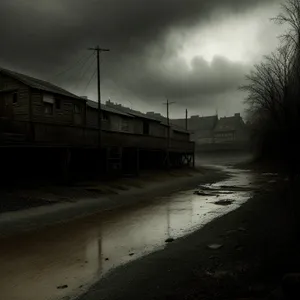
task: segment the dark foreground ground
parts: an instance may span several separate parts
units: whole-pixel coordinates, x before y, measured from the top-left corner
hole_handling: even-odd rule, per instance
[[[269,299],[270,293],[280,286],[284,274],[292,272],[300,272],[300,251],[294,219],[294,215],[287,202],[286,184],[283,180],[276,183],[272,181],[266,181],[264,188],[259,191],[245,204],[240,208],[210,223],[200,230],[187,237],[176,240],[163,251],[153,253],[146,257],[114,270],[98,283],[86,294],[82,296],[79,300],[126,299],[172,299],[176,300],[209,299]],[[215,250],[208,248],[212,243],[222,246]],[[300,294],[292,296],[288,299],[300,299]]]

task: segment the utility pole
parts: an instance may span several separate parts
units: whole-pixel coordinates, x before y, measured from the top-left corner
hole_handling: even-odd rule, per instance
[[[101,75],[100,70],[100,53],[102,52],[106,52],[110,51],[109,49],[99,48],[101,47],[97,46],[94,48],[89,48],[89,50],[91,50],[96,51],[97,59],[97,84],[98,102],[98,143],[99,149],[101,146],[101,136],[102,126],[101,113],[101,94],[100,75]]]
[[[186,108],[185,121],[185,129],[188,130],[188,111]]]
[[[176,103],[174,102],[169,102],[169,101],[167,98],[167,102],[162,104],[167,105],[167,128],[168,126],[167,131],[167,158],[166,156],[168,167],[170,163],[169,158],[170,139],[170,129],[169,112],[169,107],[170,105]]]
[[[176,103],[174,102],[169,102],[168,98],[166,103],[162,103],[167,106],[167,125],[169,126],[170,125],[169,118],[169,107],[170,105]]]

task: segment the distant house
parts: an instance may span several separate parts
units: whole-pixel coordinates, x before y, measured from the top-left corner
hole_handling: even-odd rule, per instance
[[[248,141],[249,137],[249,133],[248,132],[247,127],[239,113],[236,113],[234,116],[230,117],[221,117],[218,121],[214,129],[214,139],[216,143],[231,142],[244,142]]]
[[[218,115],[212,116],[201,117],[198,115],[194,115],[196,116],[191,116],[187,121],[188,130],[191,132],[191,140],[199,144],[213,143],[214,141],[214,129],[218,121]],[[173,119],[172,118],[171,123],[181,127],[185,128],[186,124],[186,120],[184,119]]]

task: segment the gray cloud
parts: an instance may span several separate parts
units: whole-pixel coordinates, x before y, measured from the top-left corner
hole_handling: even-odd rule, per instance
[[[0,35],[2,39],[0,50],[0,61],[1,65],[42,77],[47,79],[86,52],[86,48],[98,44],[112,49],[111,53],[105,55],[103,78],[105,87],[108,91],[116,88],[120,89],[119,94],[125,97],[140,97],[148,101],[158,101],[159,97],[164,96],[176,98],[185,97],[187,103],[192,103],[194,99],[202,95],[204,99],[211,95],[219,95],[235,89],[237,84],[247,69],[243,64],[233,63],[221,57],[216,57],[210,65],[199,56],[194,59],[190,69],[183,60],[176,57],[180,44],[180,40],[173,40],[166,44],[166,38],[170,32],[179,28],[183,30],[208,21],[212,22],[220,15],[242,13],[261,5],[273,4],[274,0],[185,0],[154,0],[150,1],[140,0],[52,0],[33,0],[29,1],[17,0],[2,0],[0,4]],[[60,83],[68,87],[77,86],[77,92],[83,92],[83,85],[79,80],[80,67],[67,78],[62,78]],[[85,83],[93,71],[88,71],[86,76],[80,79]],[[167,66],[163,63],[173,56],[175,60]]]
[[[131,61],[122,69],[116,74],[115,81],[120,83],[119,88],[128,88],[133,95],[137,95],[142,98],[153,97],[151,98],[168,97],[178,99],[187,96],[191,98],[201,95],[217,94],[227,92],[237,88],[242,81],[244,77],[245,72],[249,70],[249,66],[246,66],[241,63],[234,63],[222,57],[215,57],[210,64],[201,57],[195,57],[192,62],[190,68],[183,59],[177,59],[174,64],[167,68],[161,62],[149,61],[141,73],[140,68],[141,64],[140,60]]]

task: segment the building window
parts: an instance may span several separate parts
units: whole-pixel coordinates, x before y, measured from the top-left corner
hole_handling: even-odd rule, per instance
[[[81,112],[81,108],[78,104],[74,104],[74,111],[76,114],[80,114]]]
[[[150,127],[148,122],[144,121],[143,124],[143,134],[145,135],[149,135],[150,133]]]
[[[107,113],[103,111],[102,114],[102,120],[107,121],[109,120],[109,117]]]
[[[55,108],[58,110],[62,109],[61,108],[61,100],[59,99],[55,99]]]
[[[44,109],[44,113],[48,115],[53,115],[54,99],[53,95],[45,94],[43,96]]]
[[[18,94],[16,91],[14,94],[13,92],[13,97],[12,102],[13,104],[17,104],[18,100]]]
[[[51,103],[44,103],[44,113],[48,115],[52,115],[53,113],[53,104]]]
[[[129,131],[129,124],[128,120],[124,119],[122,119],[122,123],[121,128],[122,131],[127,131],[125,132]]]

